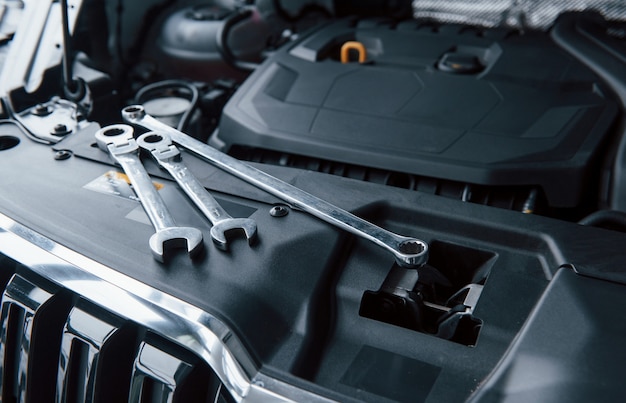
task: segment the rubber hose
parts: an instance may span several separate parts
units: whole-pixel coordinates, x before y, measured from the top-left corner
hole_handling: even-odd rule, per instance
[[[188,125],[192,117],[192,115],[197,106],[199,99],[199,90],[192,84],[182,80],[166,80],[146,85],[137,92],[135,99],[135,103],[140,104],[144,101],[144,97],[149,93],[154,91],[175,88],[182,88],[188,90],[191,94],[190,106],[183,114],[176,128],[179,131],[184,132]]]
[[[254,71],[259,65],[258,63],[242,61],[237,59],[232,52],[228,44],[228,36],[233,26],[242,21],[249,18],[253,15],[253,10],[245,8],[237,11],[226,19],[217,33],[216,44],[219,52],[225,62],[232,67],[247,72]]]

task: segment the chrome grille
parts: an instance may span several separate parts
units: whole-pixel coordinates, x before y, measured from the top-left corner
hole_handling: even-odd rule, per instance
[[[2,299],[0,356],[2,361],[2,401],[50,401],[73,402],[111,401],[152,402],[201,402],[214,401],[227,402],[232,400],[215,375],[200,359],[140,327],[79,299],[68,313],[67,308],[72,298],[56,298],[54,293],[16,274],[7,285]],[[56,326],[50,326],[49,316],[56,316]],[[63,324],[63,312],[67,317]],[[51,338],[56,344],[49,343]]]
[[[29,401],[38,401],[54,393],[55,381],[54,377],[56,364],[51,360],[55,355],[50,352],[58,349],[60,334],[46,333],[45,329],[59,327],[62,323],[56,315],[42,317],[42,313],[51,312],[50,304],[55,302],[56,313],[68,312],[67,298],[59,298],[47,288],[38,286],[16,274],[7,285],[2,297],[0,320],[1,324],[0,351],[2,382],[1,396],[3,402],[25,401],[28,393]]]
[[[151,402],[213,402],[252,401],[272,402],[299,401],[329,401],[320,396],[265,375],[257,370],[235,335],[217,318],[183,301],[172,297],[63,247],[0,214],[0,286],[4,288],[0,313],[0,395],[3,402],[41,401],[74,402],[112,401]],[[239,351],[236,357],[229,348]]]

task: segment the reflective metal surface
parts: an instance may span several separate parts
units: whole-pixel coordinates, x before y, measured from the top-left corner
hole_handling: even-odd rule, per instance
[[[78,105],[58,97],[53,97],[50,101],[36,105],[19,113],[14,113],[13,116],[17,121],[23,125],[25,129],[35,137],[50,143],[56,143],[61,141],[68,135],[75,133],[89,125],[89,122],[82,118]]]
[[[153,345],[147,341],[143,341],[139,347],[139,352],[133,364],[129,400],[134,402],[153,401],[165,402],[184,401],[189,398],[181,388],[185,386],[188,394],[193,394],[193,399],[205,401],[204,395],[208,396],[209,401],[219,401],[221,390],[221,384],[212,380],[210,376],[197,377],[197,367],[193,362],[174,356]]]
[[[7,287],[2,297],[2,305],[0,317],[1,328],[0,339],[0,377],[2,381],[0,396],[12,395],[16,396],[18,401],[24,400],[28,379],[27,375],[30,350],[33,334],[33,321],[36,311],[45,303],[52,298],[53,294],[39,287],[19,276],[14,276]]]
[[[23,0],[4,0],[0,2],[0,42],[11,39],[10,38],[14,35],[20,20],[24,6]]]
[[[190,367],[185,363],[166,353],[159,350],[148,344],[143,343],[140,348],[140,352],[135,361],[132,378],[130,401],[141,401],[146,392],[146,378],[152,378],[158,382],[162,401],[172,402],[173,393],[176,388],[177,381],[176,376]]]
[[[95,398],[96,370],[101,348],[117,329],[117,327],[107,323],[75,307],[70,314],[64,328],[60,354],[57,389],[57,401],[71,401],[75,399],[88,402]],[[76,364],[70,369],[70,363]]]
[[[43,77],[43,72],[48,68],[59,63],[62,57],[62,51],[55,45],[62,42],[61,15],[60,5],[56,2],[51,0],[23,0],[23,10],[7,59],[13,62],[5,65],[0,76],[0,96],[5,97],[11,91],[24,86],[27,92],[34,92],[39,86]],[[70,6],[69,18],[70,26],[73,27],[75,23],[82,4],[82,0],[73,0],[69,2]]]
[[[226,234],[234,232],[243,233],[250,244],[254,243],[257,232],[256,222],[249,218],[232,218],[219,203],[204,187],[183,162],[179,151],[167,136],[152,132],[148,132],[137,138],[137,144],[142,148],[150,152],[158,164],[168,172],[190,199],[212,224],[210,234],[215,244],[222,250],[227,250],[228,246]]]
[[[134,105],[122,109],[122,117],[128,123],[154,131],[160,134],[167,134],[174,142],[198,155],[217,167],[267,192],[320,219],[369,241],[389,251],[395,258],[397,263],[401,266],[409,268],[417,268],[423,265],[428,259],[428,244],[420,239],[402,236],[386,230],[333,205],[279,179],[238,160],[167,125],[146,114],[142,105]]]
[[[67,135],[73,133],[87,124],[80,110],[89,110],[91,102],[87,94],[79,105],[55,97],[46,103],[25,109],[22,105],[17,111],[12,102],[11,92],[20,88],[29,93],[35,92],[41,85],[45,71],[59,63],[62,58],[62,50],[58,43],[63,43],[63,34],[61,26],[61,8],[57,1],[45,0],[24,0],[19,3],[20,18],[6,58],[11,63],[4,63],[0,76],[0,96],[3,112],[19,121],[30,134],[41,141],[52,144],[60,141]],[[68,18],[69,28],[73,28],[82,5],[82,0],[73,0],[69,2]],[[14,7],[16,2],[8,2]]]
[[[141,202],[142,206],[154,227],[155,232],[148,241],[155,259],[162,262],[172,253],[171,249],[178,248],[186,248],[192,258],[198,255],[203,249],[203,234],[199,229],[190,227],[180,227],[176,224],[163,200],[155,188],[149,175],[143,166],[139,156],[139,148],[133,136],[133,128],[127,125],[119,124],[105,127],[99,130],[95,135],[98,146],[109,154],[122,168],[132,184],[134,190]]]
[[[225,388],[236,401],[257,401],[268,402],[291,401],[329,401],[322,397],[259,373],[237,337],[220,320],[190,304],[161,292],[62,246],[47,238],[0,214],[0,253],[20,263],[36,274],[57,284],[96,305],[125,319],[143,326],[159,336],[192,352],[208,364],[219,378]],[[68,335],[78,333],[70,321],[66,328]],[[93,340],[107,338],[107,331],[91,336]],[[232,346],[239,353],[235,357],[228,346]]]

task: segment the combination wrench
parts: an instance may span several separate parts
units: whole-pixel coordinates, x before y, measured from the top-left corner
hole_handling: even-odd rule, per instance
[[[155,259],[163,263],[168,257],[170,248],[182,248],[186,247],[189,254],[192,258],[202,251],[203,245],[203,234],[199,229],[190,227],[181,227],[177,226],[165,204],[155,188],[139,157],[139,148],[133,136],[133,127],[123,124],[118,124],[101,128],[95,135],[98,146],[104,151],[109,153],[114,160],[120,165],[130,181],[139,199],[155,230],[149,241],[149,245]]]
[[[168,135],[172,141],[196,154],[217,167],[271,194],[304,211],[340,228],[352,233],[376,244],[391,252],[399,265],[408,268],[417,268],[426,263],[428,256],[428,244],[424,241],[414,238],[399,235],[377,226],[304,191],[215,149],[207,144],[201,142],[159,121],[147,114],[142,105],[134,105],[122,108],[122,117],[126,122],[149,130]]]
[[[150,152],[158,164],[168,172],[197,207],[209,220],[213,224],[210,233],[213,241],[220,249],[227,250],[227,241],[226,234],[236,231],[243,232],[251,245],[254,241],[257,231],[256,222],[249,218],[234,218],[229,215],[189,170],[182,160],[179,150],[172,142],[167,135],[154,132],[148,132],[137,138],[137,144],[142,148]]]

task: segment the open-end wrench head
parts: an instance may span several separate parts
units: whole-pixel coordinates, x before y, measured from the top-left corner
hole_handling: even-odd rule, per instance
[[[428,244],[422,240],[398,235],[377,226],[285,182],[215,149],[208,145],[160,122],[149,115],[141,105],[134,105],[122,109],[122,116],[126,122],[143,127],[150,130],[157,130],[167,132],[175,143],[198,155],[219,168],[230,173],[247,182],[262,189],[303,210],[323,220],[383,247],[394,255],[396,262],[403,267],[417,269],[428,261]]]
[[[232,233],[239,233],[243,232],[248,241],[248,244],[251,245],[255,242],[257,233],[257,226],[255,221],[249,218],[230,218],[219,222],[211,227],[210,233],[213,240],[217,247],[223,250],[228,250],[227,237]]]
[[[173,249],[179,249],[186,248],[189,255],[192,258],[196,257],[203,249],[203,234],[199,229],[190,227],[170,227],[159,230],[150,237],[149,244],[152,252],[155,259],[161,262],[167,260]]]
[[[114,148],[122,152],[131,152],[137,150],[138,148],[133,136],[134,129],[130,126],[125,124],[114,124],[102,128],[96,132],[95,136],[98,147],[105,152],[110,152],[110,145],[116,146]]]

